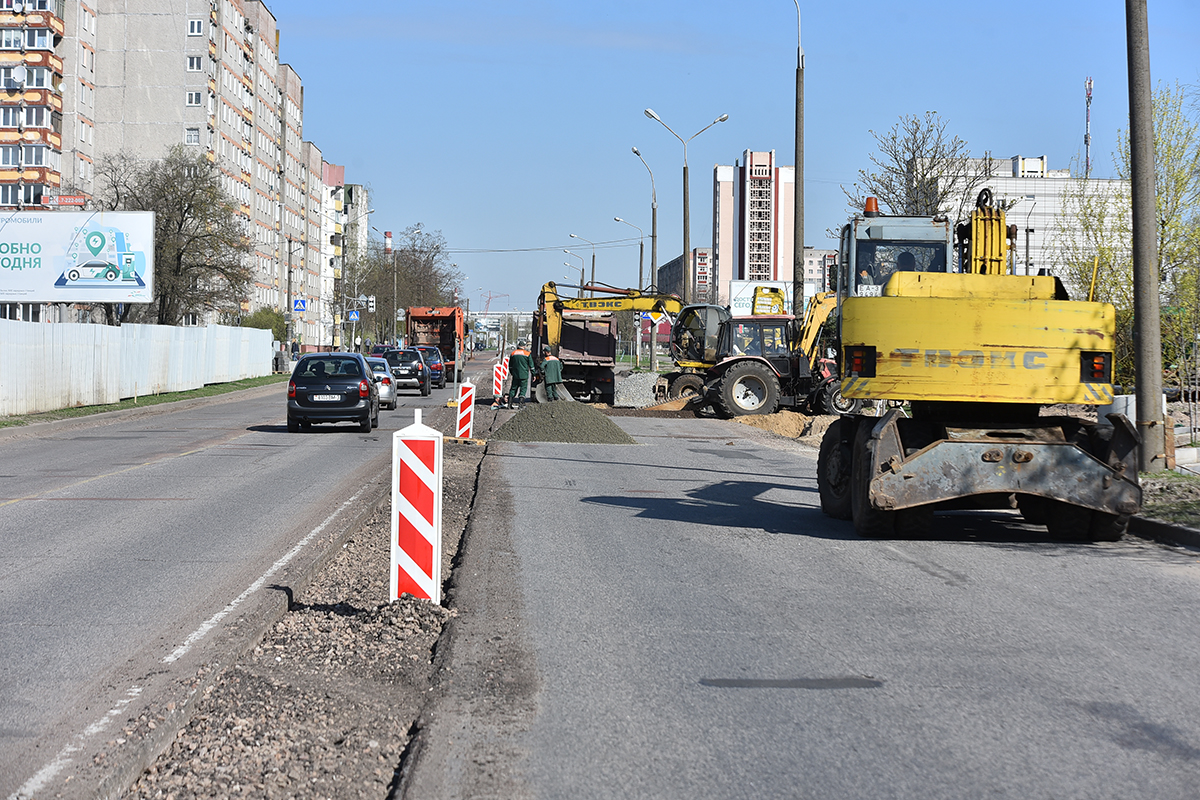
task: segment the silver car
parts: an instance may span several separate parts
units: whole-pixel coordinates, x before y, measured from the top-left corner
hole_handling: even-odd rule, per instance
[[[389,363],[384,359],[377,357],[367,357],[366,361],[371,368],[377,380],[380,407],[394,411],[397,407],[397,397],[396,386]]]

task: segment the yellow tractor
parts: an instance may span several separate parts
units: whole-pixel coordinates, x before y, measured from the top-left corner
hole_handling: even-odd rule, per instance
[[[833,517],[852,520],[860,536],[921,536],[928,531],[935,509],[1017,507],[1028,522],[1046,525],[1054,537],[1091,540],[1119,539],[1142,502],[1137,475],[1137,432],[1126,417],[1114,413],[1096,422],[1063,409],[1110,404],[1115,317],[1112,305],[1073,299],[1055,276],[1015,274],[1008,255],[1017,232],[984,189],[969,220],[953,229],[945,218],[883,216],[869,199],[866,211],[841,229],[837,296],[843,396],[884,402],[892,408],[879,417],[845,416],[831,424],[819,448],[818,483],[822,509]]]

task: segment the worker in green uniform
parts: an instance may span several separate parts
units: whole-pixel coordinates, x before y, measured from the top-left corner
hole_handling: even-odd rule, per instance
[[[562,361],[552,354],[551,349],[547,344],[542,347],[543,357],[541,368],[542,376],[545,383],[546,394],[548,401],[555,401],[559,399],[559,390],[562,385]]]
[[[512,408],[514,404],[514,398],[520,398],[522,403],[527,398],[531,379],[534,369],[533,361],[525,341],[521,339],[509,358],[509,373],[511,381],[506,407]]]

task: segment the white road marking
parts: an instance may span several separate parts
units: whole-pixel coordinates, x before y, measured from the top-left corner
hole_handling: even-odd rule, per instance
[[[320,524],[302,539],[236,598],[191,633],[180,647],[162,659],[162,663],[172,663],[187,654],[194,645],[286,565],[331,524],[339,515],[362,495],[364,488],[343,503]],[[142,686],[133,686],[126,692],[126,698],[120,701],[100,719],[88,726],[59,751],[57,755],[6,800],[29,800],[46,787],[72,762],[74,754],[83,749],[90,738],[105,730],[112,720],[124,712],[125,708],[142,693]]]

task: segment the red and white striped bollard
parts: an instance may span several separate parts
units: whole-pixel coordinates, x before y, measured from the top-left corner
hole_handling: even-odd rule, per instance
[[[416,409],[414,424],[394,433],[393,442],[390,600],[397,600],[404,593],[440,604],[441,580],[441,539],[443,452],[443,434],[420,423],[421,411]]]
[[[457,412],[456,438],[471,439],[473,431],[473,414],[475,399],[475,387],[470,381],[461,384]]]

